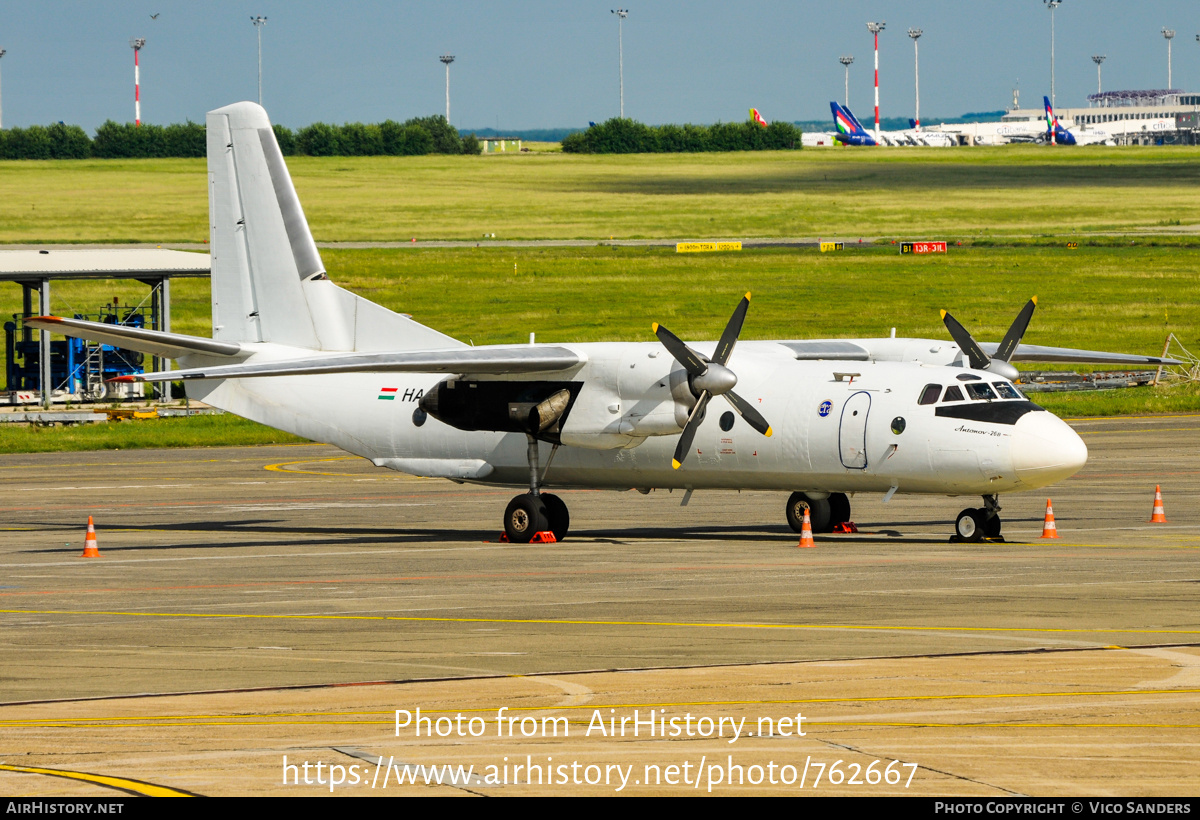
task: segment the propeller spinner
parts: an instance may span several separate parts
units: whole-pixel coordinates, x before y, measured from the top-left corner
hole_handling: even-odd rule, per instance
[[[723,333],[711,360],[690,348],[669,330],[657,323],[653,323],[653,331],[670,353],[685,369],[693,393],[697,395],[697,401],[689,416],[676,448],[672,463],[673,469],[679,469],[691,446],[707,405],[714,395],[723,396],[740,416],[752,427],[769,438],[773,433],[769,424],[753,406],[733,391],[738,378],[726,365],[740,334],[749,305],[750,296],[748,292],[736,308]]]
[[[987,370],[1010,380],[1016,380],[1019,375],[1018,369],[1009,363],[1027,329],[1036,306],[1037,298],[1035,295],[1022,309],[1006,333],[998,347],[994,356],[989,357],[966,329],[945,310],[940,311],[943,321],[952,337],[967,356],[970,367],[976,369]]]

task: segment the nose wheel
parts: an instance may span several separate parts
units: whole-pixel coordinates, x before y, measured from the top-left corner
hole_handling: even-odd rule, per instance
[[[972,543],[985,540],[1002,542],[1001,530],[1002,522],[999,513],[1001,508],[996,495],[983,496],[985,504],[984,508],[968,508],[960,512],[955,523],[955,532],[950,541]]]

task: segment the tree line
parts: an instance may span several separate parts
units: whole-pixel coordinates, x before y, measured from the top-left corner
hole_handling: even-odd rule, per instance
[[[60,124],[0,130],[0,159],[164,158],[171,157],[204,157],[206,153],[205,125],[192,122],[163,126],[148,124],[119,123],[109,120],[98,128],[92,138],[80,126]],[[315,123],[295,131],[278,124],[272,126],[284,155],[333,156],[355,156],[449,154],[479,154],[483,148],[474,134],[463,136],[439,114],[399,123],[391,120],[376,124],[349,123],[342,125]]]
[[[774,121],[765,128],[751,120],[738,123],[719,123],[712,125],[673,125],[649,126],[630,119],[614,118],[600,124],[594,124],[586,130],[568,135],[562,142],[562,151],[569,153],[589,153],[593,154],[773,150],[799,149],[801,145],[801,130],[791,123]]]

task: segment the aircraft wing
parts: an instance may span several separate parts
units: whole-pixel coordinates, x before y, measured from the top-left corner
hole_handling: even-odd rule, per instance
[[[564,347],[521,345],[373,353],[344,353],[250,364],[224,365],[151,373],[127,378],[132,380],[154,382],[179,380],[244,378],[360,372],[408,372],[495,375],[562,371],[582,364],[587,360],[581,355]]]
[[[1048,362],[1090,364],[1110,364],[1152,366],[1164,365],[1168,366],[1182,364],[1179,360],[1168,358],[1054,347],[1027,344],[1021,343],[1016,349],[1010,360],[1012,362]],[[993,356],[999,347],[999,343],[979,343],[986,355]]]
[[[24,324],[29,327],[93,341],[168,359],[178,358],[184,355],[198,353],[228,357],[242,355],[247,353],[240,344],[224,342],[180,334],[168,333],[131,326],[51,316],[26,318]]]

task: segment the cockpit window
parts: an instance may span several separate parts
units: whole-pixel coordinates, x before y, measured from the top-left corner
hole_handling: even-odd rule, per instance
[[[957,386],[949,386],[946,390],[945,395],[941,401],[945,402],[963,401],[964,397],[959,387]]]
[[[923,390],[918,403],[920,405],[927,405],[936,403],[941,393],[942,388],[940,384],[927,384]]]
[[[972,400],[992,400],[997,398],[996,395],[986,383],[981,382],[979,383],[969,383],[965,385],[969,395]]]
[[[1007,382],[997,382],[992,384],[1002,399],[1018,399],[1022,398],[1021,394],[1017,391],[1013,385]]]

